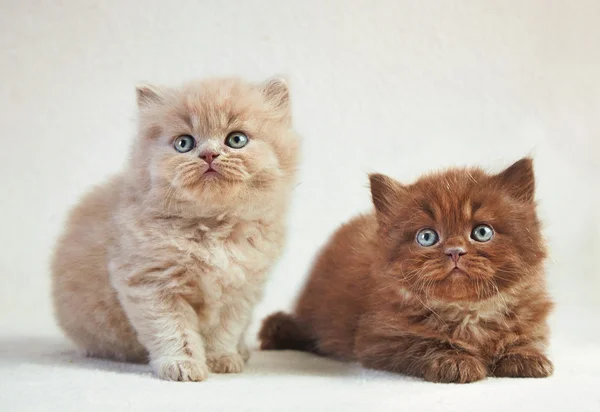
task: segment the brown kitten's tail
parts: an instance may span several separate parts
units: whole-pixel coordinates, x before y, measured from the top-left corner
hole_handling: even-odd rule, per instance
[[[261,350],[296,350],[317,353],[316,348],[316,342],[307,335],[300,327],[298,323],[293,316],[282,312],[277,312],[264,319],[261,329],[258,335],[261,344],[260,346]]]

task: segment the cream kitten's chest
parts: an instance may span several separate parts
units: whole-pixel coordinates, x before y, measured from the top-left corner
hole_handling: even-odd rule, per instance
[[[241,224],[234,224],[211,229],[203,225],[181,233],[177,237],[174,233],[171,237],[171,244],[180,256],[181,262],[187,269],[188,284],[197,288],[197,298],[206,303],[224,303],[238,299],[252,298],[260,289],[270,268],[280,253],[282,240],[282,232],[271,227],[267,232],[261,225]],[[263,233],[269,233],[268,237]]]

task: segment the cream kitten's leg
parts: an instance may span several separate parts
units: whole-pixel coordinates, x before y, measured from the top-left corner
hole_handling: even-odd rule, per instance
[[[244,361],[245,363],[249,360],[250,356],[250,351],[247,345],[246,341],[246,337],[247,331],[250,325],[250,316],[249,316],[244,327],[237,345],[237,351]]]
[[[206,363],[206,359],[203,341],[198,330],[198,319],[194,310],[187,301],[180,296],[150,291],[146,287],[132,287],[122,290],[120,296],[125,310],[138,335],[138,338],[148,351],[150,356],[150,363],[159,377],[163,379],[181,381],[200,381],[206,378],[209,372]]]
[[[250,352],[245,341],[245,333],[243,333],[238,343],[237,351],[245,362],[249,361],[250,356]]]
[[[212,329],[205,334],[207,357],[207,363],[211,371],[217,373],[238,373],[242,371],[245,362],[249,357],[249,353],[243,340],[248,321],[251,311],[251,307],[242,307],[240,302],[240,306],[224,308],[221,317],[221,324]]]

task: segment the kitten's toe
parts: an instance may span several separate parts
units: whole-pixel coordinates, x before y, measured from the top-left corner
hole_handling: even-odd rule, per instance
[[[499,377],[527,377],[536,378],[547,377],[553,374],[554,368],[552,363],[548,358],[541,354],[508,354],[499,359],[494,368],[493,375]]]
[[[208,366],[203,362],[196,361],[191,359],[189,360],[169,360],[160,362],[155,365],[155,370],[159,378],[167,380],[178,381],[201,381],[207,378],[209,374]]]
[[[453,354],[439,357],[431,361],[424,373],[423,377],[426,381],[445,383],[468,383],[484,379],[487,375],[487,370],[483,362],[473,356],[460,354]]]
[[[242,372],[244,365],[244,360],[240,354],[236,353],[229,353],[227,354],[219,354],[209,355],[207,358],[207,363],[210,369],[214,373],[238,373]]]

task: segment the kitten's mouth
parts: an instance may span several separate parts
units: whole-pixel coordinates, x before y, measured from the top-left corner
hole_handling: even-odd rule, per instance
[[[469,280],[470,277],[468,273],[459,267],[455,267],[447,272],[440,271],[436,277],[435,281],[438,282],[444,283],[448,281],[464,281]]]
[[[455,267],[448,273],[447,278],[452,278],[456,279],[463,278],[467,278],[469,277],[467,273],[463,270],[458,267]]]
[[[209,166],[209,168],[205,171],[203,175],[208,176],[220,174],[216,170]]]

